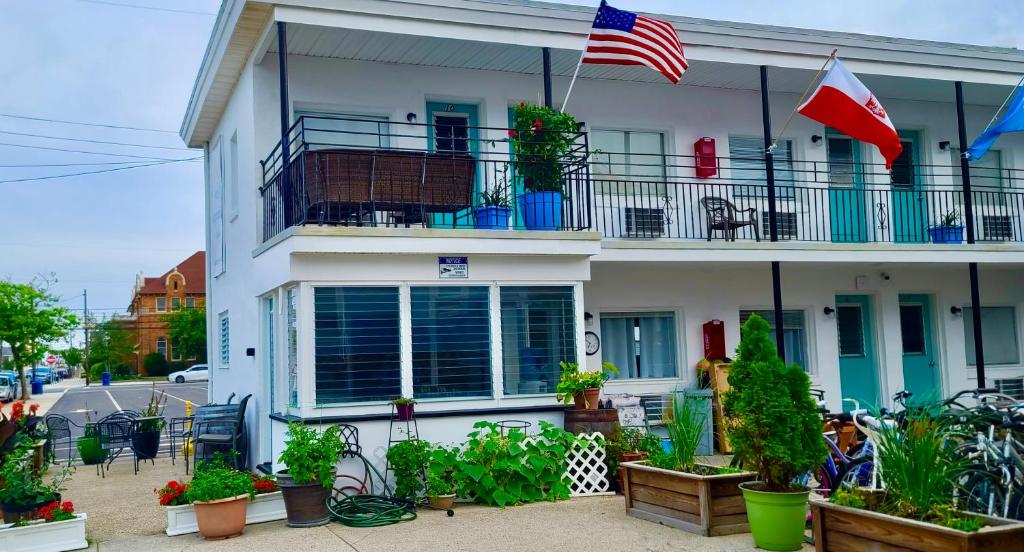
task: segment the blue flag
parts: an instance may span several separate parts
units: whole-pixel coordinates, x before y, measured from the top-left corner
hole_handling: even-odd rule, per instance
[[[1006,111],[996,122],[992,124],[974,140],[967,152],[967,157],[972,160],[981,159],[989,150],[1000,135],[1004,133],[1024,131],[1024,87],[1018,85],[1017,92]]]

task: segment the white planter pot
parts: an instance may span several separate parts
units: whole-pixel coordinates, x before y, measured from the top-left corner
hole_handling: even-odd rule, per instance
[[[281,491],[258,495],[247,504],[246,525],[251,524],[286,519],[286,512]],[[165,507],[168,519],[166,534],[172,536],[198,532],[198,528],[193,505],[186,505]]]
[[[89,544],[86,539],[85,524],[87,517],[84,513],[75,514],[75,519],[48,523],[35,523],[22,527],[15,527],[11,524],[0,524],[0,550],[8,552],[60,552],[88,548]]]

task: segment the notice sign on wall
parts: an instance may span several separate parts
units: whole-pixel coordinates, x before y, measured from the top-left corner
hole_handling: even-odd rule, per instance
[[[468,257],[439,257],[439,279],[468,279]]]

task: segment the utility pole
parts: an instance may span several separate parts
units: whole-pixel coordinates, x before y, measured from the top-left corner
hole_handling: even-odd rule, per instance
[[[90,341],[89,332],[89,319],[87,295],[87,289],[83,289],[83,326],[85,334],[84,361],[85,381],[87,387],[89,384],[89,345]]]

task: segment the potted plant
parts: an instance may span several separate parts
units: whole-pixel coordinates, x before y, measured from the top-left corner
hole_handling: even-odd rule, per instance
[[[289,527],[310,527],[326,524],[330,520],[326,504],[335,481],[335,465],[344,447],[335,425],[321,432],[294,421],[289,426],[284,450],[279,459],[288,469],[277,474],[277,483],[283,493]]]
[[[828,501],[812,501],[816,550],[824,551],[849,549],[849,543],[855,542],[859,549],[944,550],[1005,552],[1020,550],[1024,537],[1024,522],[976,515],[956,510],[954,499],[958,494],[958,482],[968,480],[972,469],[969,458],[957,451],[963,437],[954,426],[958,421],[936,415],[939,409],[909,408],[903,425],[885,425],[878,430],[875,455],[884,484],[884,490],[842,489],[832,493]],[[959,491],[960,498],[970,494]]]
[[[432,445],[427,441],[419,439],[409,439],[392,444],[386,455],[389,468],[394,472],[394,496],[403,498],[414,499],[418,496],[423,485],[422,479],[431,453]]]
[[[724,397],[724,408],[729,428],[729,439],[735,453],[744,467],[756,472],[758,480],[740,484],[756,546],[769,550],[782,551],[799,550],[803,543],[809,489],[794,482],[797,477],[821,466],[827,453],[822,440],[820,412],[810,393],[810,379],[801,367],[783,362],[769,336],[769,324],[762,318],[754,314],[742,327],[742,337],[728,379],[731,389]]]
[[[449,449],[439,445],[428,453],[428,464],[426,492],[432,508],[448,510],[454,506],[455,490],[455,476],[459,450],[455,448]]]
[[[47,469],[37,470],[32,467],[35,454],[36,442],[30,435],[18,434],[13,448],[7,452],[0,467],[0,507],[3,511],[4,523],[14,523],[24,520],[39,519],[41,507],[61,499],[60,492],[64,482],[73,470],[70,466],[66,466],[53,476],[49,484],[43,479]]]
[[[167,402],[166,394],[162,391],[158,392],[154,381],[148,405],[139,413],[141,418],[152,418],[141,420],[132,435],[133,448],[140,459],[146,460],[155,458],[159,449],[161,433],[165,425],[165,421],[162,416]]]
[[[602,369],[598,371],[580,371],[577,362],[560,362],[561,371],[559,383],[556,387],[556,399],[568,405],[573,400],[576,409],[597,410],[601,389],[614,373],[618,375],[619,371],[615,365],[607,361],[602,363]]]
[[[212,465],[199,465],[185,491],[186,499],[193,504],[199,531],[206,540],[218,540],[230,538],[240,535],[243,531],[246,523],[246,504],[255,494],[253,481],[249,474],[232,469],[222,463]]]
[[[395,407],[398,420],[401,421],[411,421],[414,415],[414,408],[415,400],[411,398],[400,397],[390,401]]]
[[[167,526],[165,533],[169,536],[173,536],[197,532],[198,528],[194,505],[189,502],[186,492],[187,484],[173,480],[153,491],[159,496],[159,504],[164,507],[167,517]],[[283,497],[273,477],[268,475],[262,476],[248,474],[253,482],[255,497],[246,504],[245,524],[249,524],[286,519],[286,514]],[[221,460],[220,465],[226,467],[228,465]]]
[[[454,490],[454,483],[450,478],[434,475],[430,475],[427,480],[426,491],[431,507],[442,510],[448,510],[453,507],[455,495]]]
[[[85,538],[85,513],[76,513],[73,503],[54,500],[40,507],[37,512],[38,517],[34,520],[23,519],[11,524],[0,524],[0,549],[11,552],[31,552],[43,550],[57,552],[87,548],[89,544]]]
[[[476,229],[508,230],[511,212],[506,183],[503,179],[498,186],[490,190],[486,190],[480,194],[479,206],[474,209],[474,220]]]
[[[622,490],[621,477],[618,469],[619,463],[641,461],[647,459],[651,454],[655,454],[663,450],[662,438],[655,433],[637,428],[630,427],[618,430],[607,438],[605,446],[607,457],[609,480],[615,490],[621,494]]]
[[[84,435],[76,440],[76,447],[80,457],[84,464],[89,465],[99,464],[103,462],[107,459],[108,451],[101,447],[97,426],[92,420],[92,412],[88,410],[88,406],[86,406],[84,431]]]
[[[564,179],[564,160],[571,150],[578,134],[576,119],[571,115],[543,106],[522,102],[514,108],[513,127],[509,132],[510,149],[515,158],[514,165],[517,176],[521,178],[526,192],[519,197],[519,206],[527,230],[557,230],[562,228],[562,210]]]
[[[671,447],[667,449],[648,445],[649,459],[639,462],[622,462],[619,467],[627,511],[631,516],[660,523],[705,536],[723,535],[746,532],[749,528],[745,507],[738,484],[753,480],[757,475],[728,467],[714,466],[697,462],[696,453],[708,428],[707,414],[699,408],[697,399],[675,397],[664,421]]]
[[[960,222],[960,213],[955,210],[950,210],[942,215],[937,224],[929,227],[928,230],[932,242],[938,244],[962,244],[964,227]]]

